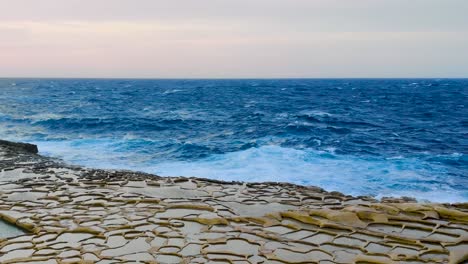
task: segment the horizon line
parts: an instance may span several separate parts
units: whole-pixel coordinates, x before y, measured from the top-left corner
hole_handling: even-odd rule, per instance
[[[85,79],[89,80],[93,79],[112,80],[293,80],[308,79],[312,80],[314,79],[318,80],[323,79],[374,79],[437,79],[468,79],[468,75],[467,77],[23,77],[14,77],[0,77],[0,81],[2,79]]]

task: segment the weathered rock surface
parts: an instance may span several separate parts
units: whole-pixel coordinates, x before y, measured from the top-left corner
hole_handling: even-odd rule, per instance
[[[2,140],[0,140],[0,146],[1,144],[3,148],[8,148],[14,152],[28,152],[33,154],[37,154],[38,152],[38,150],[37,145],[26,143],[14,142]]]
[[[0,240],[0,263],[465,263],[468,259],[468,214],[466,205],[422,204],[406,199],[388,199],[382,203],[370,197],[354,197],[335,192],[327,192],[319,188],[280,183],[255,183],[225,182],[194,178],[164,177],[136,172],[100,170],[71,167],[27,151],[17,153],[18,149],[0,143],[0,218],[28,231],[23,235]]]

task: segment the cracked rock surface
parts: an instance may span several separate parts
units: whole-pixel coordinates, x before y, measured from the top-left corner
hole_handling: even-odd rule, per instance
[[[378,201],[370,197],[354,197],[335,192],[327,192],[319,188],[280,183],[256,183],[224,182],[198,178],[166,177],[127,171],[97,170],[71,166],[34,154],[34,149],[0,144],[0,219],[24,230],[24,234],[0,239],[0,263],[298,263],[468,263],[468,204],[421,204],[409,199],[386,199]]]

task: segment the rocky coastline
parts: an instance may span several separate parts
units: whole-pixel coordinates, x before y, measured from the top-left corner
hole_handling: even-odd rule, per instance
[[[166,177],[131,171],[99,170],[69,165],[61,161],[39,155],[36,145],[0,140],[0,219],[11,227],[22,231],[16,236],[3,236],[0,228],[0,263],[323,263],[468,263],[468,203],[452,204],[418,203],[412,198],[385,198],[379,201],[371,197],[354,197],[337,192],[328,192],[320,188],[283,183],[257,183],[227,182],[190,177]]]

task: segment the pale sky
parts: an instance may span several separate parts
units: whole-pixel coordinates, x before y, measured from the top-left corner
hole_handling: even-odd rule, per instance
[[[0,77],[66,77],[197,78],[265,78],[310,77],[314,78],[341,77],[468,77],[468,0],[180,0],[0,0]]]

